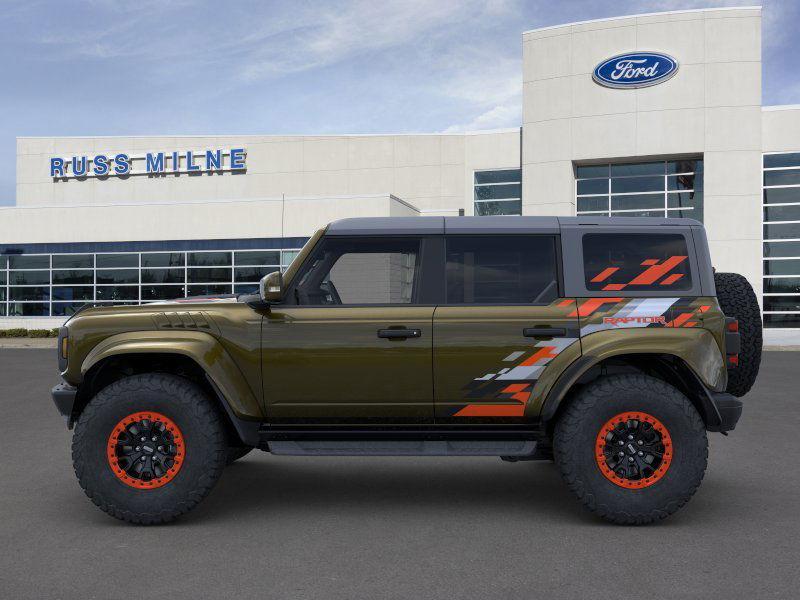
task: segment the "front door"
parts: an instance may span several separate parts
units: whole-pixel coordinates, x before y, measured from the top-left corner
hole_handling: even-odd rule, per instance
[[[556,361],[567,363],[581,356],[575,300],[561,297],[557,264],[557,237],[553,235],[507,235],[451,235],[446,238],[446,303],[437,308],[434,317],[434,368],[436,420],[443,423],[525,422],[537,416],[547,369]]]
[[[262,325],[262,359],[264,394],[270,419],[275,422],[298,423],[408,423],[431,422],[433,417],[432,348],[432,320],[434,305],[422,305],[422,239],[411,237],[381,238],[328,236],[319,243],[288,288],[285,304],[272,306]]]

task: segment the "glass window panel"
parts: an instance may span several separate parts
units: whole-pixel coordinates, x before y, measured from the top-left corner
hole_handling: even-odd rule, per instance
[[[664,175],[665,171],[665,164],[662,160],[657,162],[618,164],[611,164],[611,177],[638,175]]]
[[[234,294],[253,294],[258,292],[258,284],[240,284],[234,286]]]
[[[141,288],[141,300],[143,301],[176,299],[185,297],[184,286],[170,285],[143,285]]]
[[[521,170],[517,169],[510,169],[506,170],[475,171],[475,184],[485,184],[511,182],[517,182],[521,181]]]
[[[795,223],[793,224],[765,224],[763,227],[763,235],[764,239],[800,239],[800,223]]]
[[[679,234],[657,234],[635,233],[629,234],[605,233],[583,235],[583,254],[586,288],[592,291],[660,291],[687,290],[692,287],[687,245],[684,236]],[[653,261],[670,266],[667,270],[659,274],[655,280],[647,283],[634,283],[638,276],[654,266],[641,265],[644,261]]]
[[[764,185],[768,186],[773,185],[789,185],[800,184],[800,169],[796,169],[792,170],[764,171]]]
[[[521,215],[521,200],[509,200],[507,201],[484,201],[475,203],[475,214],[478,216],[505,215]]]
[[[138,286],[99,286],[96,288],[97,300],[137,300],[139,292]]]
[[[800,153],[785,153],[781,154],[764,155],[764,168],[785,167],[800,166]]]
[[[604,164],[602,165],[585,165],[576,167],[576,178],[580,179],[587,178],[596,178],[600,177],[605,178],[609,177],[609,164]]]
[[[684,209],[672,209],[667,211],[667,218],[689,218],[697,220],[702,222],[702,209],[697,209],[688,208]]]
[[[555,238],[550,236],[454,236],[447,239],[446,268],[447,303],[452,304],[523,304],[552,302],[558,295]]]
[[[671,191],[674,190],[680,191],[685,190],[702,189],[702,176],[691,174],[683,174],[679,175],[667,176],[667,189]]]
[[[664,208],[664,194],[640,194],[635,195],[611,196],[611,209],[615,210]]]
[[[76,254],[72,255],[52,255],[52,269],[90,269],[94,267],[94,257],[90,254]]]
[[[188,268],[187,281],[191,283],[231,282],[231,268]]]
[[[13,255],[9,257],[9,269],[49,269],[50,265],[50,255]]]
[[[800,312],[800,296],[764,296],[764,311],[795,311]]]
[[[282,266],[289,266],[297,256],[299,253],[299,251],[282,251]]]
[[[694,192],[672,192],[667,194],[667,208],[673,208],[696,207],[702,206],[703,202],[703,192],[696,191]]]
[[[765,204],[786,203],[800,203],[800,187],[796,187],[792,188],[784,188],[764,189],[763,193]]]
[[[0,269],[4,270],[7,268],[8,262],[8,257],[5,255],[0,255]]]
[[[141,267],[183,267],[185,263],[185,255],[180,252],[175,253],[145,253],[141,254]]]
[[[800,205],[794,206],[768,206],[764,208],[764,221],[800,221]]]
[[[800,242],[766,242],[763,244],[764,254],[765,257],[800,257]]]
[[[665,217],[665,212],[662,208],[662,210],[642,211],[620,212],[612,212],[610,216],[617,217]]]
[[[13,301],[26,301],[49,300],[50,296],[50,287],[9,287],[9,299]]]
[[[800,277],[789,277],[785,278],[763,278],[763,287],[765,293],[800,293]]]
[[[73,314],[80,308],[86,304],[85,302],[54,302],[52,305],[52,316],[68,316]]]
[[[117,269],[113,270],[96,270],[96,283],[101,284],[130,283],[139,283],[139,271],[135,269]]]
[[[183,268],[179,268],[175,269],[142,269],[141,273],[142,283],[183,283],[185,278],[185,272]]]
[[[114,268],[137,267],[139,266],[139,255],[134,253],[135,254],[96,254],[96,268]]]
[[[231,252],[192,252],[188,254],[188,264],[191,266],[224,266],[231,265]]]
[[[65,270],[63,271],[52,271],[52,284],[92,284],[94,281],[94,270]]]
[[[54,286],[52,289],[52,296],[53,300],[60,300],[64,301],[75,300],[92,300],[94,291],[92,286]]]
[[[789,259],[785,260],[772,260],[764,261],[764,275],[796,275],[800,276],[800,260],[794,260]]]
[[[656,191],[664,191],[664,177],[654,176],[656,177],[641,177],[611,178],[611,193],[626,193]]]
[[[0,316],[6,316],[6,312],[7,308],[5,304],[0,304]]]
[[[608,196],[604,196],[600,197],[577,197],[577,212],[596,211],[607,211],[609,207]]]
[[[237,251],[235,254],[235,259],[234,261],[237,266],[260,265],[280,265],[280,251]]]
[[[773,328],[800,328],[800,314],[764,314],[764,322],[765,326]]]
[[[0,271],[0,285],[5,285],[6,283],[6,272],[4,271]]]
[[[670,174],[682,173],[701,172],[703,171],[703,160],[679,160],[677,161],[671,161],[667,162],[667,173]]]
[[[6,299],[6,288],[4,287],[0,287],[0,301],[5,301]]]
[[[226,285],[189,285],[187,296],[205,296],[226,295],[231,294],[231,284]]]
[[[577,181],[577,195],[603,194],[608,194],[608,179],[597,179],[593,180],[581,180]]]
[[[234,269],[234,282],[257,282],[264,276],[271,272],[277,271],[277,267],[243,267]]]
[[[481,186],[476,186],[474,190],[475,200],[509,199],[510,198],[521,198],[521,184],[503,184],[505,185]]]
[[[14,285],[48,285],[50,282],[50,271],[11,271],[9,274],[9,284]]]
[[[20,302],[15,303],[9,303],[8,308],[8,312],[9,316],[49,316],[49,303],[40,303],[30,302],[26,303]]]

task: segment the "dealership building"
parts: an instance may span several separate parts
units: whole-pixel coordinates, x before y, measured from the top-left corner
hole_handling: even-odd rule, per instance
[[[277,136],[272,135],[31,138],[17,139],[16,206],[0,209],[0,328],[56,326],[83,303],[137,303],[178,297],[254,290],[260,276],[287,265],[311,233],[331,220],[352,216],[508,215],[682,216],[705,222],[715,268],[745,274],[762,303],[768,344],[800,343],[800,106],[762,106],[761,13],[760,7],[684,11],[614,18],[549,27],[523,32],[523,118],[519,128],[460,134]]]

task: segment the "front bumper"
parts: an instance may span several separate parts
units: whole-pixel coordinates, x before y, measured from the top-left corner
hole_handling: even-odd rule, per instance
[[[54,403],[60,414],[66,419],[68,428],[71,429],[74,423],[73,416],[73,411],[78,389],[65,383],[60,383],[52,388],[51,393]]]
[[[715,408],[718,415],[718,424],[712,425],[708,423],[707,427],[708,431],[725,432],[733,430],[741,416],[743,408],[743,402],[732,395],[727,393],[718,393],[710,392],[709,396]]]

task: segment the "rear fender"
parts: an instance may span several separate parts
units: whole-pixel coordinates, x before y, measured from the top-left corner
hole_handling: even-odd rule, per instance
[[[86,356],[81,365],[81,373],[83,377],[90,369],[102,361],[111,357],[128,354],[176,354],[188,357],[201,367],[235,416],[242,419],[260,419],[264,417],[259,401],[247,383],[241,372],[229,354],[216,338],[205,332],[185,331],[140,331],[123,333],[111,336],[96,345]]]

